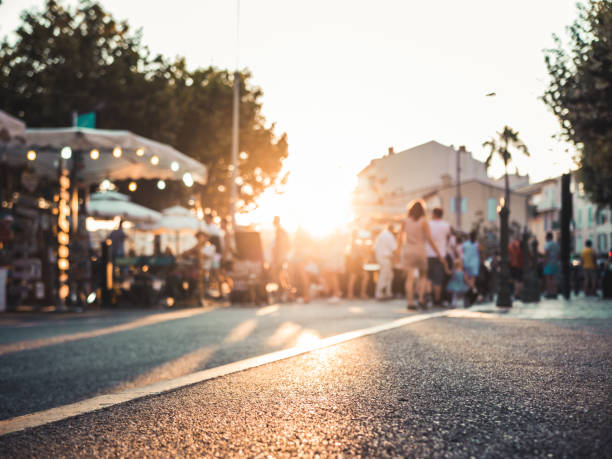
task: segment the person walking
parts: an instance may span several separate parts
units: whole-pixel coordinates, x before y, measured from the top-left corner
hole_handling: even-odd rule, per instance
[[[548,232],[546,236],[546,243],[544,248],[545,252],[545,262],[543,272],[545,279],[547,294],[547,298],[557,298],[557,277],[559,270],[559,260],[560,248],[558,243],[554,241],[552,232]]]
[[[520,238],[520,234],[516,233],[508,248],[508,254],[510,271],[510,275],[514,288],[514,295],[516,299],[520,299],[522,292],[522,286],[524,263],[524,256]]]
[[[446,261],[442,256],[436,244],[431,235],[430,229],[425,211],[425,203],[421,200],[413,200],[408,205],[406,217],[403,222],[402,228],[398,235],[398,244],[402,267],[406,273],[406,282],[405,286],[407,302],[407,309],[416,309],[414,302],[414,287],[415,273],[418,272],[418,303],[420,307],[426,308],[424,298],[427,281],[426,277],[427,267],[427,261],[426,242],[429,242],[432,249],[437,255],[444,268],[447,269]]]
[[[287,301],[291,292],[288,273],[288,261],[290,246],[289,236],[281,224],[279,216],[274,216],[273,223],[275,230],[275,235],[272,250],[272,256],[271,271],[273,279],[277,284],[281,293],[281,301]]]
[[[447,291],[452,294],[451,308],[456,308],[459,300],[463,298],[465,307],[469,306],[465,303],[464,295],[469,289],[467,282],[467,273],[464,271],[462,259],[456,258],[453,265],[453,271],[447,286]]]
[[[384,229],[380,233],[375,240],[373,248],[376,260],[380,267],[376,288],[375,296],[377,300],[384,300],[392,297],[393,261],[393,255],[397,248],[397,243],[395,237],[392,232],[392,225],[390,224]]]
[[[581,253],[582,268],[584,280],[584,292],[585,296],[596,295],[597,281],[597,269],[595,253],[592,247],[592,242],[590,239],[586,241],[585,246]]]
[[[432,217],[428,224],[432,238],[438,250],[434,251],[430,243],[426,241],[426,249],[428,270],[427,274],[428,278],[432,285],[433,295],[433,304],[440,307],[442,299],[442,286],[445,280],[445,265],[440,260],[440,256],[446,260],[449,239],[451,235],[451,228],[449,224],[442,219],[443,215],[443,210],[437,206],[432,212]]]
[[[367,273],[363,268],[363,266],[366,261],[366,250],[364,246],[364,242],[359,236],[359,230],[353,229],[351,236],[351,240],[346,259],[346,271],[348,275],[347,290],[347,299],[351,301],[354,297],[355,284],[358,279],[360,280],[359,295],[360,299],[367,299]]]
[[[477,240],[477,235],[476,231],[471,231],[469,235],[469,239],[463,242],[463,264],[465,272],[467,276],[467,281],[468,285],[473,292],[477,291],[475,283],[480,271],[480,259],[479,246]]]

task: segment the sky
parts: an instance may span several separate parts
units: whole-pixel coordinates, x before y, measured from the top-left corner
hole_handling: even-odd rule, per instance
[[[142,28],[144,42],[152,51],[169,57],[184,56],[190,68],[212,65],[223,68],[248,68],[253,74],[253,83],[263,89],[263,114],[269,123],[275,123],[277,133],[287,132],[290,156],[284,167],[292,173],[285,196],[268,195],[261,200],[259,219],[268,219],[276,213],[287,215],[292,224],[312,225],[314,219],[340,223],[350,218],[350,194],[356,183],[356,174],[373,159],[385,154],[389,146],[399,151],[433,140],[448,145],[465,145],[478,160],[487,157],[482,143],[507,125],[518,131],[532,156],[515,160],[519,171],[536,181],[568,171],[572,166],[572,147],[553,138],[560,130],[556,119],[540,99],[548,80],[543,50],[553,46],[552,33],[566,37],[565,30],[578,16],[574,0],[369,0],[241,0],[237,16],[237,0],[175,0],[171,2],[144,0],[101,0],[102,5],[118,19],[127,19],[133,28]],[[43,6],[43,0],[4,0],[0,6],[0,36],[10,34],[19,25],[19,14],[24,8]],[[497,166],[492,172],[498,176],[502,170]]]

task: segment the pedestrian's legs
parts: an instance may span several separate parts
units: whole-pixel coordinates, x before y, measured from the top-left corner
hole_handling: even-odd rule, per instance
[[[387,296],[391,296],[392,267],[391,258],[384,258],[379,261],[380,268],[378,280],[376,288],[376,298],[381,299],[384,297],[383,292],[384,290]]]
[[[451,306],[452,308],[456,308],[458,298],[458,294],[457,292],[453,292],[452,295]]]
[[[368,272],[364,270],[362,270],[361,275],[360,297],[362,299],[367,299],[368,297],[367,293],[368,277]]]
[[[428,284],[428,278],[427,280],[425,271],[419,271],[419,293],[418,291],[419,302],[421,305],[425,305],[425,292],[427,288]]]
[[[353,272],[349,272],[347,286],[347,298],[348,300],[352,300],[354,296],[354,287],[356,276]]]
[[[414,268],[409,268],[406,272],[406,278],[405,287],[407,303],[409,307],[414,307]]]
[[[336,298],[340,298],[341,296],[340,283],[339,284],[338,273],[335,271],[329,271],[328,274],[328,280],[330,289],[332,296]]]

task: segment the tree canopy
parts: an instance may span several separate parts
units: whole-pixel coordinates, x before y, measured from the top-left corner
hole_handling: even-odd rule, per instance
[[[47,0],[44,9],[23,11],[15,41],[4,39],[0,46],[0,98],[3,102],[3,109],[23,119],[29,127],[71,126],[72,112],[96,112],[96,128],[123,129],[166,143],[209,166],[209,183],[203,190],[204,205],[225,213],[229,202],[230,158],[233,72],[212,67],[189,70],[184,58],[169,59],[152,53],[142,42],[142,32],[132,30],[127,22],[117,20],[98,3],[91,0],[83,0],[74,8],[66,7],[56,0]],[[274,183],[288,153],[287,134],[276,136],[274,124],[268,125],[261,112],[263,91],[250,84],[251,74],[244,70],[240,74],[241,86],[240,111],[240,150],[246,152],[239,166],[241,207],[245,208],[267,187]],[[163,193],[155,189],[153,181],[143,181],[134,195],[135,200],[155,208],[170,204],[185,189],[171,186]],[[127,184],[119,183],[120,190],[127,189]]]
[[[564,49],[562,41],[555,36],[556,48],[546,51],[545,60],[551,79],[543,97],[544,102],[550,107],[560,122],[562,137],[574,144],[580,154],[578,162],[585,190],[593,201],[601,205],[612,205],[612,0],[591,0],[579,6],[579,18],[569,28],[569,40],[568,49]]]

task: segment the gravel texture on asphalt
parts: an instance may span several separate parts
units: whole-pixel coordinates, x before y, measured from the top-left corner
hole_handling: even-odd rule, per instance
[[[0,438],[0,457],[119,457],[220,456],[227,457],[363,456],[372,457],[612,457],[612,386],[610,378],[612,338],[608,333],[562,327],[547,322],[492,318],[488,319],[433,319],[198,384],[158,396],[150,397]]]
[[[313,303],[309,307],[285,305],[266,315],[261,315],[262,308],[231,308],[214,310],[200,315],[149,325],[118,333],[62,343],[8,354],[0,355],[0,420],[70,403],[124,388],[144,385],[294,346],[304,334],[323,337],[384,323],[406,316],[402,303],[381,305],[374,302],[344,302],[339,304]],[[88,330],[98,324],[97,328],[129,322],[128,318],[141,319],[147,314],[120,314],[116,317],[89,318],[40,324],[46,333],[60,334]],[[23,339],[39,338],[41,334],[37,327],[25,327],[14,331]]]

